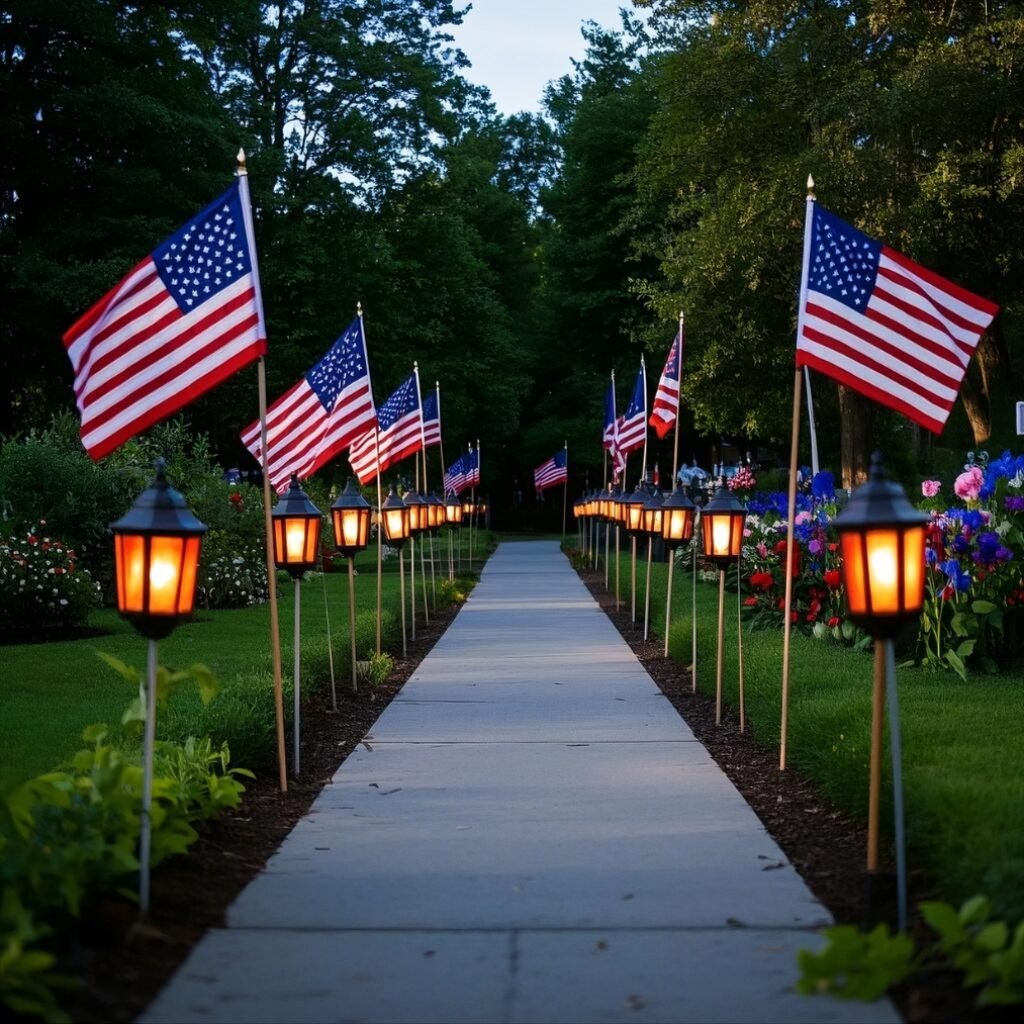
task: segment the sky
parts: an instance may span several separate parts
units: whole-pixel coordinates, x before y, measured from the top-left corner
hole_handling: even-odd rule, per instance
[[[469,81],[488,87],[499,112],[508,115],[524,110],[537,112],[546,83],[571,71],[571,59],[583,57],[584,43],[580,30],[583,20],[593,20],[606,27],[619,28],[619,7],[633,8],[629,0],[471,0],[473,9],[466,15],[461,26],[451,29],[456,44],[474,65],[462,72]]]

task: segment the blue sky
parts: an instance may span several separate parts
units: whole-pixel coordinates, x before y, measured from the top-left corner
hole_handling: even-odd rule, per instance
[[[571,71],[571,58],[581,58],[584,48],[580,27],[584,20],[594,20],[603,26],[617,28],[620,23],[618,12],[621,6],[633,10],[629,0],[472,0],[473,8],[465,17],[463,25],[453,30],[457,46],[462,49],[474,66],[463,73],[472,82],[487,86],[499,111],[507,115],[523,110],[537,111],[545,85]]]

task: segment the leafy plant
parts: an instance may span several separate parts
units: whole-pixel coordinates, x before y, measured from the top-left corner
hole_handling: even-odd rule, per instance
[[[801,950],[798,955],[801,976],[796,987],[801,994],[831,994],[846,998],[872,1001],[880,997],[893,985],[905,978],[914,966],[914,947],[911,939],[903,933],[893,935],[887,925],[880,924],[866,934],[850,924],[824,929],[827,945],[819,952]]]
[[[1005,921],[992,919],[991,903],[984,895],[975,895],[958,909],[943,901],[927,901],[920,904],[921,915],[938,937],[915,950],[911,938],[905,934],[892,935],[887,925],[880,924],[867,934],[849,925],[825,929],[827,944],[820,952],[802,950],[797,956],[801,972],[796,989],[803,994],[827,993],[869,1001],[876,999],[914,970],[952,967],[961,972],[964,988],[979,987],[977,1006],[1010,1005],[1024,1002],[1024,920],[1012,929]]]
[[[983,895],[976,895],[964,903],[959,910],[941,901],[925,901],[920,907],[922,915],[939,937],[935,950],[963,972],[965,987],[982,986],[977,999],[978,1005],[1013,1004],[1024,1001],[1024,921],[1012,930],[1005,921],[991,919],[991,902]]]
[[[13,888],[5,888],[0,903],[0,1002],[13,1013],[40,1017],[53,1024],[63,1024],[71,1019],[58,1005],[54,990],[71,988],[78,984],[75,980],[58,974],[53,970],[56,960],[53,954],[33,947],[46,938],[51,930],[37,922]]]
[[[384,651],[378,654],[372,650],[367,656],[369,664],[368,677],[369,682],[374,686],[382,684],[389,676],[394,668],[394,658],[388,653]]]

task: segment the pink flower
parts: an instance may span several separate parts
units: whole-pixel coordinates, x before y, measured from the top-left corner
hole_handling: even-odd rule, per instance
[[[941,487],[941,483],[936,480],[927,480],[922,481],[921,488],[923,496],[928,498],[935,497],[938,493]]]
[[[966,501],[973,501],[977,499],[984,481],[984,477],[980,468],[973,466],[956,478],[954,489],[957,496]]]

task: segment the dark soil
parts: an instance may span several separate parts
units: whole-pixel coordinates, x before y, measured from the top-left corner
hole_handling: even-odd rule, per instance
[[[872,876],[865,869],[867,838],[866,822],[852,819],[828,803],[815,782],[802,777],[793,767],[779,771],[778,736],[760,738],[749,720],[741,734],[736,712],[723,706],[722,723],[716,726],[715,696],[708,692],[693,693],[690,673],[677,662],[664,657],[664,638],[644,641],[642,613],[634,627],[627,603],[617,610],[614,593],[606,591],[604,573],[584,570],[578,574],[654,681],[756,813],[787,858],[838,923],[868,928],[885,921],[895,931],[897,913],[894,869],[890,850],[880,850],[881,869]],[[1009,1024],[1020,1019],[1020,1007],[975,1008],[974,993],[961,988],[959,975],[951,971],[922,972],[889,994],[909,1024]],[[936,898],[926,879],[911,877],[909,902],[912,909],[918,899]],[[929,929],[918,917],[908,922],[911,933],[924,940]]]
[[[242,808],[205,826],[200,839],[186,855],[166,863],[153,875],[152,910],[145,927],[137,925],[134,905],[114,899],[92,912],[59,967],[82,980],[82,988],[62,1001],[76,1022],[126,1022],[134,1020],[163,986],[207,929],[223,925],[225,911],[243,887],[257,874],[454,618],[457,609],[440,610],[428,626],[417,625],[417,637],[385,683],[352,696],[341,684],[337,714],[323,694],[315,696],[303,717],[303,779],[289,779],[287,794],[280,793],[273,765],[248,784]],[[641,628],[632,627],[628,608],[617,614],[614,599],[605,589],[603,573],[582,572],[580,576],[660,688],[756,812],[787,858],[838,922],[865,925],[894,917],[890,864],[870,884],[864,868],[866,831],[863,823],[847,817],[824,800],[815,785],[791,768],[779,772],[776,738],[759,743],[753,725],[742,734],[731,712],[716,727],[713,695],[692,692],[689,674],[677,663],[664,658],[662,641],[643,641]],[[932,973],[902,987],[893,997],[907,1021],[917,1024],[1002,1024],[1019,1018],[1012,1010],[977,1011],[955,975]]]

